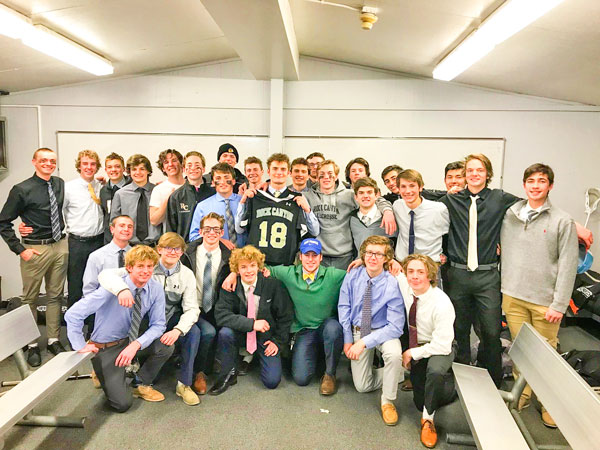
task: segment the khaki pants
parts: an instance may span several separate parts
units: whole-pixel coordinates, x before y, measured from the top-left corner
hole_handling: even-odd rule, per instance
[[[556,323],[550,323],[545,318],[545,314],[549,307],[539,305],[512,297],[503,293],[503,301],[502,306],[506,316],[512,339],[515,339],[523,323],[528,323],[545,338],[552,347],[556,349],[558,342],[558,333],[560,326],[560,322]],[[527,384],[522,394],[527,397],[531,397],[531,388]],[[513,374],[516,379],[519,373],[515,366]]]
[[[358,392],[370,392],[382,388],[382,400],[392,401],[396,399],[398,384],[402,379],[403,375],[402,360],[402,349],[399,339],[392,339],[375,347],[381,351],[384,362],[384,367],[379,369],[373,369],[373,357],[375,348],[368,349],[364,349],[360,355],[358,360],[352,360],[351,365],[353,381]],[[354,343],[360,339],[360,332],[356,330],[353,334]]]
[[[37,245],[23,244],[28,249],[36,249],[41,255],[33,255],[29,261],[20,260],[20,264],[23,288],[23,304],[29,304],[35,318],[37,319],[37,312],[35,303],[39,295],[42,280],[44,280],[48,299],[46,317],[47,337],[59,339],[61,320],[61,306],[64,294],[64,285],[67,273],[68,259],[68,247],[66,238],[58,242],[46,245]]]

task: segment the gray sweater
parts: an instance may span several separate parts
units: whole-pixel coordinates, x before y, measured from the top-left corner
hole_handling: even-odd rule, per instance
[[[539,305],[550,307],[554,310],[563,313],[567,310],[574,284],[578,259],[578,240],[574,221],[567,213],[551,205],[548,198],[538,215],[528,224],[519,217],[520,210],[527,204],[527,200],[522,200],[513,205],[505,214],[501,231],[501,291],[509,296]]]
[[[367,226],[358,218],[358,210],[354,210],[350,217],[350,226],[356,252],[358,254],[362,244],[366,238],[376,235],[390,238],[394,238],[396,235],[388,235],[383,227],[381,228],[382,217]]]

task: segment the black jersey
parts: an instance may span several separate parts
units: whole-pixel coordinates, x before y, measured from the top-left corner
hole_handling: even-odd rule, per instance
[[[248,200],[247,208],[241,223],[248,231],[248,244],[254,245],[266,255],[266,263],[272,265],[293,264],[302,236],[308,231],[302,208],[294,201],[294,197],[301,195],[285,189],[278,198],[265,191],[257,191],[256,195]]]

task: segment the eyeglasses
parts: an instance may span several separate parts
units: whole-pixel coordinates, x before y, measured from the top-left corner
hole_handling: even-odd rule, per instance
[[[385,255],[384,253],[379,253],[367,251],[364,253],[365,258],[370,258],[374,257],[375,259],[380,260],[384,259]]]
[[[207,234],[211,232],[218,233],[219,233],[223,230],[222,229],[221,227],[204,227],[203,226],[202,231]]]
[[[168,253],[174,253],[178,254],[183,252],[182,248],[178,247],[177,248],[167,247],[163,247],[164,250]]]

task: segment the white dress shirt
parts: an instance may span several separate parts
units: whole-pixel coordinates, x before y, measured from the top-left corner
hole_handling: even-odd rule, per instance
[[[79,176],[78,178],[65,183],[65,191],[63,207],[63,211],[67,232],[82,237],[93,237],[103,233],[103,214],[101,206],[94,201],[88,188],[88,182]],[[96,179],[91,182],[96,197],[99,199],[100,195],[101,185]]]
[[[203,295],[203,280],[204,270],[207,259],[207,249],[202,245],[198,245],[196,252],[196,271],[195,271],[197,286],[197,294],[198,300],[202,305]],[[214,306],[215,294],[219,288],[216,283],[219,267],[222,257],[220,248],[218,245],[217,248],[211,251],[211,275],[213,291],[213,304]]]
[[[434,355],[447,355],[451,353],[454,336],[454,327],[455,313],[451,299],[440,289],[431,287],[423,294],[418,296],[416,320],[418,347],[411,349],[412,359],[417,360],[430,357]],[[410,287],[404,274],[400,273],[397,278],[404,299],[407,321],[413,301],[414,292]]]
[[[414,222],[415,242],[414,253],[423,254],[432,258],[435,262],[439,262],[442,251],[442,236],[448,233],[449,229],[450,221],[448,210],[444,203],[430,201],[426,199],[422,199],[422,203],[414,209]],[[411,217],[409,213],[411,210],[402,198],[393,203],[393,210],[398,226],[398,236],[395,255],[397,259],[402,260],[408,255],[409,236],[409,232]]]
[[[249,292],[250,287],[253,287],[254,292],[255,290],[256,286],[256,281],[252,284],[246,284],[245,282],[241,281],[245,296],[248,302],[248,298]],[[255,309],[255,317],[257,317],[258,313],[260,298],[260,296],[255,293],[254,293]]]

